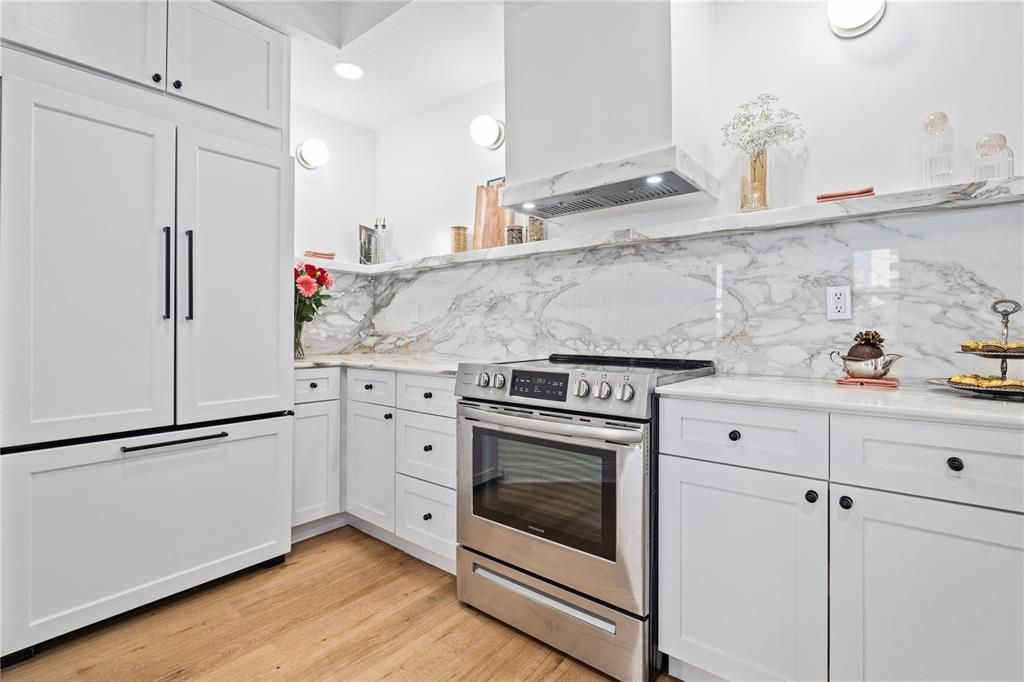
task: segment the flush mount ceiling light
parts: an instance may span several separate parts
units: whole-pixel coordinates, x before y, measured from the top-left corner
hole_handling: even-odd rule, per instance
[[[353,80],[362,78],[365,74],[365,70],[357,64],[346,62],[336,62],[332,68],[336,75],[343,78]]]
[[[315,169],[324,165],[328,161],[329,155],[329,151],[327,145],[319,139],[311,138],[299,145],[296,150],[296,159],[300,165],[308,169]]]
[[[470,135],[474,143],[479,146],[488,149],[495,150],[501,147],[504,141],[504,124],[500,121],[488,115],[480,115],[473,119],[470,125]]]
[[[852,38],[865,34],[878,24],[884,14],[886,6],[885,0],[828,0],[827,7],[827,13],[832,31],[838,36],[845,38]]]

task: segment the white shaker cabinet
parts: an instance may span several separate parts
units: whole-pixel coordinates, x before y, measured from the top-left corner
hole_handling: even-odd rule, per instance
[[[292,418],[280,417],[0,456],[3,552],[2,563],[3,620],[0,635],[4,655],[288,552],[290,548],[289,511],[290,507]]]
[[[0,5],[0,34],[4,39],[161,90],[165,87],[166,73],[167,0],[53,1],[29,0],[4,0]]]
[[[291,319],[293,302],[291,277],[281,275],[290,271],[293,246],[292,158],[284,154],[191,129],[178,128],[177,203],[178,293],[177,319],[177,423],[189,423],[289,410],[293,401],[293,367],[292,326],[282,321]]]
[[[891,680],[922,679],[973,680],[1024,680],[1024,515],[832,484],[831,489],[831,573],[832,587],[830,620],[831,680]]]
[[[395,533],[395,427],[395,408],[349,400],[347,404],[346,455],[347,512],[390,532]]]
[[[277,127],[283,124],[286,37],[279,33],[209,0],[173,1],[168,3],[167,92],[218,108]]]
[[[344,507],[342,500],[341,423],[341,402],[337,400],[329,400],[295,405],[295,431],[293,461],[293,487],[292,526],[296,526],[339,513]]]
[[[165,426],[174,423],[174,292],[171,278],[174,268],[175,127],[171,122],[6,75],[3,80],[0,185],[0,363],[4,409],[0,426],[5,446]]]
[[[659,459],[659,649],[705,673],[727,679],[791,680],[822,680],[827,678],[828,568],[828,499],[826,482],[662,455]]]

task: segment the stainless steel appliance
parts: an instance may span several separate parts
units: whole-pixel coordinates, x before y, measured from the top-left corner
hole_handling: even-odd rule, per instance
[[[456,390],[458,397],[458,598],[620,680],[644,680],[650,676],[651,652],[652,555],[654,507],[652,441],[655,429],[654,389],[659,385],[714,373],[713,362],[693,360],[554,355],[546,360],[499,364],[460,364]]]

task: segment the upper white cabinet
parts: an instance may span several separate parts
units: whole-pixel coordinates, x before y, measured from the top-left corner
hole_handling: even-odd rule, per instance
[[[171,93],[278,127],[282,124],[285,71],[284,55],[286,39],[283,35],[209,0],[170,2],[168,8],[167,89]]]
[[[659,459],[659,649],[711,675],[727,679],[772,680],[823,680],[827,678],[828,566],[828,485],[820,481],[662,455]]]
[[[292,328],[286,321],[292,318],[292,285],[288,276],[292,255],[292,159],[284,154],[187,128],[178,128],[177,201],[178,299],[177,314],[177,411],[179,424],[288,410],[293,402]],[[245,253],[245,267],[237,265],[240,251]]]
[[[7,446],[170,425],[174,420],[174,305],[173,277],[175,128],[172,123],[88,98],[7,76],[3,80],[0,186],[0,367],[2,374],[2,445]]]
[[[830,619],[831,680],[1024,680],[1024,516],[878,491],[833,485],[831,493],[831,573],[832,589]]]
[[[4,0],[0,5],[0,35],[5,39],[155,88],[164,90],[167,41],[167,0],[75,1]]]

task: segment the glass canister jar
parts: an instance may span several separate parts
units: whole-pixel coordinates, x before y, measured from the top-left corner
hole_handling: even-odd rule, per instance
[[[451,253],[461,253],[468,251],[469,237],[468,226],[455,225],[450,227],[451,237]]]
[[[505,245],[509,245],[524,244],[524,227],[521,225],[508,225],[505,229]]]
[[[976,180],[981,180],[1003,178],[1013,176],[1014,172],[1014,158],[1013,153],[1007,143],[1006,137],[1000,133],[990,133],[981,137],[976,144],[976,156],[974,166]]]
[[[956,138],[948,117],[944,112],[934,112],[926,117],[922,126],[923,132],[923,183],[925,187],[937,187],[951,184],[955,181],[956,169]]]
[[[531,215],[528,219],[528,223],[526,233],[526,243],[540,241],[545,239],[545,224],[542,219]]]

